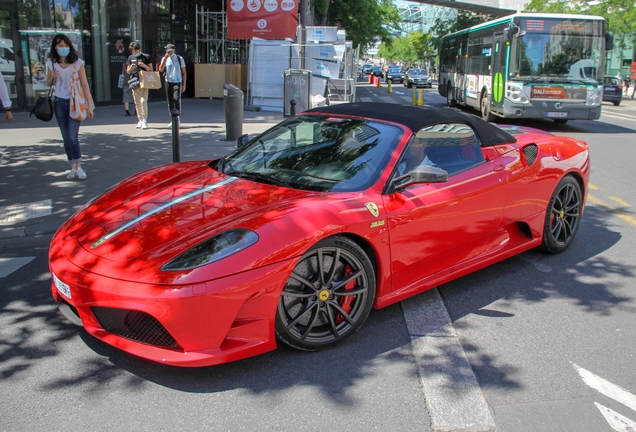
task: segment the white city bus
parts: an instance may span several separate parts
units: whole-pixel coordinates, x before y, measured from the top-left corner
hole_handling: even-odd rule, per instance
[[[462,105],[479,109],[484,119],[492,122],[496,117],[507,118],[547,118],[561,124],[574,119],[598,119],[601,113],[605,52],[612,49],[612,37],[606,34],[604,18],[595,16],[537,13],[518,13],[443,36],[440,49],[439,94],[446,97],[449,106]]]

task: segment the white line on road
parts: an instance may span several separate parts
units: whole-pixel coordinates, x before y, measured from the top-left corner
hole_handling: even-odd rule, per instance
[[[0,207],[0,222],[5,222],[12,223],[38,217],[47,216],[51,214],[52,203],[51,199],[41,201],[23,204],[19,204],[2,207]]]
[[[615,431],[620,432],[636,432],[636,423],[628,418],[598,403],[594,401],[594,403],[604,417],[608,423]]]
[[[36,257],[18,257],[16,258],[0,258],[0,279],[5,277],[32,261]]]
[[[635,396],[626,390],[598,376],[575,364],[573,365],[585,383],[590,387],[596,390],[602,394],[636,411],[636,396]]]
[[[415,359],[418,366],[425,397],[431,420],[431,426],[434,430],[471,431],[488,431],[495,430],[496,426],[475,375],[456,334],[453,324],[437,289],[433,289],[402,302],[403,313],[411,339]]]

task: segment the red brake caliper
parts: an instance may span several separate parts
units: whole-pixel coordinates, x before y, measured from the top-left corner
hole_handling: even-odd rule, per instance
[[[338,301],[342,309],[348,314],[351,310],[351,306],[354,300],[353,296],[343,296]],[[344,289],[347,290],[353,290],[356,284],[355,279],[345,284]],[[348,264],[344,273],[344,278],[346,278],[353,273],[353,269]],[[338,314],[335,320],[336,324],[341,323],[345,318],[340,314]]]

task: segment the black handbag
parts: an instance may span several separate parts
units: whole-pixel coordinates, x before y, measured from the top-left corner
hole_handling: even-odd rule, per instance
[[[47,96],[40,96],[37,100],[29,116],[35,115],[37,119],[48,122],[52,119],[54,114],[54,110],[52,98],[54,86],[50,86],[49,92]]]

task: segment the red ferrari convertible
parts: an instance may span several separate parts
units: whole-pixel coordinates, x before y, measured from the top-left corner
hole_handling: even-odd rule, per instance
[[[240,137],[236,151],[221,159],[170,164],[147,170],[119,183],[73,215],[57,232],[49,249],[53,296],[63,314],[95,337],[129,353],[158,362],[180,366],[203,366],[229,362],[276,349],[277,340],[304,351],[331,347],[351,336],[363,323],[372,308],[381,308],[537,246],[550,253],[562,252],[573,242],[583,213],[590,169],[587,143],[526,127],[493,125],[453,109],[358,103],[316,108],[286,120],[254,138]]]

